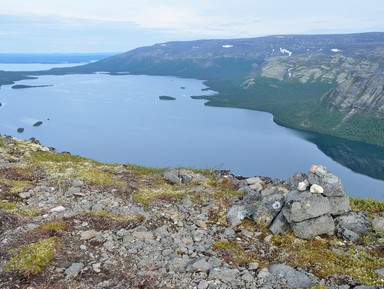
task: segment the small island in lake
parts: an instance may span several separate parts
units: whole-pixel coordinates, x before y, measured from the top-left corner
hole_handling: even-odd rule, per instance
[[[18,128],[17,131],[19,133],[23,133],[24,132],[24,128]]]
[[[35,127],[37,127],[43,124],[43,122],[42,121],[38,121],[32,125]]]
[[[159,99],[162,100],[176,100],[176,98],[169,96],[161,95],[163,96],[159,96]]]
[[[31,85],[27,85],[17,84],[19,85],[14,85],[13,84],[12,89],[23,89],[30,88],[45,87],[49,87],[54,85],[34,85],[36,86]]]

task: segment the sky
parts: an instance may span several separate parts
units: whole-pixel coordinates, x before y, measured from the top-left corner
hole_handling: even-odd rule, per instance
[[[139,47],[170,41],[181,40],[243,38],[282,34],[320,34],[374,32],[384,32],[384,0],[320,0],[316,1],[302,0],[154,0],[0,0],[0,53],[47,53],[98,52],[123,52]]]

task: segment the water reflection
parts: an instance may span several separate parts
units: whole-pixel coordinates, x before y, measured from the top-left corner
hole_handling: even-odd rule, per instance
[[[320,150],[335,161],[355,172],[380,180],[384,180],[384,148],[377,146],[340,139],[335,137],[311,133],[301,132],[301,137],[315,144],[318,148]]]

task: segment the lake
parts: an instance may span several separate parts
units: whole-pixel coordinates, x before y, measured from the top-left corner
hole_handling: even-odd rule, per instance
[[[91,75],[42,76],[35,80],[25,80],[17,83],[27,85],[53,85],[48,87],[39,87],[23,89],[11,89],[11,86],[2,86],[0,92],[0,133],[26,139],[34,137],[44,145],[110,163],[133,163],[146,166],[163,167],[182,166],[200,168],[229,169],[235,174],[246,176],[266,176],[285,179],[296,172],[307,172],[312,164],[321,164],[327,167],[329,171],[341,178],[346,192],[352,196],[367,197],[384,200],[384,148],[345,141],[336,138],[296,131],[276,125],[271,114],[248,110],[212,107],[204,106],[204,101],[190,99],[194,95],[205,95],[216,93],[207,89],[202,80],[158,76],[132,75],[109,75],[100,73]],[[162,95],[173,97],[177,100],[159,100]],[[38,121],[43,121],[42,125],[36,128],[32,125]],[[25,128],[23,133],[17,133],[17,128]],[[1,64],[0,69],[7,70],[6,64]],[[26,70],[34,69],[25,64]]]

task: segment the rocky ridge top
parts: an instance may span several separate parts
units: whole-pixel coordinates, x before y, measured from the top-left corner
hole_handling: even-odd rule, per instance
[[[37,143],[23,141],[7,137],[0,137],[0,288],[281,288],[378,288],[384,284],[383,232],[384,228],[383,203],[349,199],[342,187],[340,179],[330,173],[322,166],[313,166],[308,174],[298,173],[285,181],[261,177],[247,178],[236,176],[227,171],[180,169],[154,169],[131,165],[108,165],[65,153],[58,153]]]

